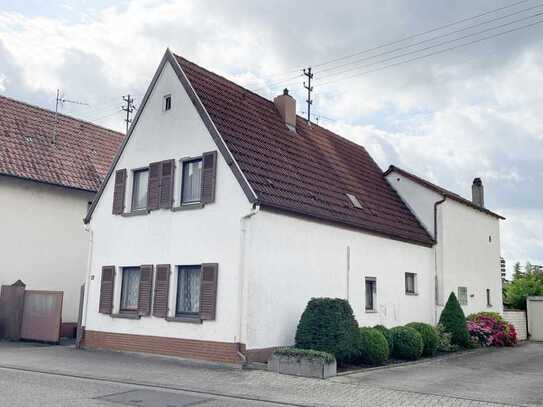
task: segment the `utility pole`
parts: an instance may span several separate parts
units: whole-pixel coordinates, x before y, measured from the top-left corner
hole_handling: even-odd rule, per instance
[[[130,117],[133,111],[136,109],[133,103],[134,103],[134,99],[128,94],[127,96],[123,96],[123,101],[127,104],[122,106],[122,110],[126,112],[126,119],[124,120],[126,123],[126,134],[128,134],[129,127],[132,120]]]
[[[311,117],[311,106],[313,102],[311,98],[311,92],[313,91],[313,87],[311,85],[311,81],[313,77],[312,69],[313,68],[309,67],[307,69],[303,68],[303,75],[307,77],[308,79],[307,84],[307,86],[305,80],[303,83],[304,88],[307,89],[307,119],[308,123],[310,123]]]

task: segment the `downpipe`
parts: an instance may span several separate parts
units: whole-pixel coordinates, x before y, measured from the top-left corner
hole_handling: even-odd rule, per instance
[[[438,282],[439,281],[438,276],[438,247],[439,243],[438,240],[437,214],[438,206],[445,202],[447,198],[445,195],[441,200],[434,202],[434,239],[435,243],[434,254],[434,278],[435,290],[434,294],[435,298],[435,315],[434,317],[436,325],[438,322],[438,306],[440,305],[439,296],[439,290],[440,288]]]
[[[78,333],[77,349],[80,347],[80,343],[84,335],[87,319],[88,312],[89,290],[90,287],[93,249],[93,231],[87,223],[84,227],[84,230],[89,233],[89,246],[87,264],[87,270],[84,291],[84,299],[83,314],[81,317],[81,333]]]

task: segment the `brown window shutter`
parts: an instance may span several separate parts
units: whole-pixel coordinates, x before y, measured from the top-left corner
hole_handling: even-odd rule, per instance
[[[148,192],[147,210],[155,210],[159,208],[160,194],[160,189],[162,166],[162,162],[156,162],[149,164]]]
[[[115,273],[115,266],[102,266],[101,287],[99,303],[99,312],[105,314],[111,314],[113,306],[114,287]]]
[[[173,203],[174,176],[175,170],[175,163],[173,159],[162,162],[160,188],[160,193],[159,204],[160,208],[171,208]]]
[[[217,159],[217,151],[209,152],[203,154],[202,159],[202,171],[201,194],[201,199],[202,203],[209,203],[214,202],[215,196],[216,173]]]
[[[151,312],[152,291],[153,279],[153,265],[141,265],[140,268],[140,281],[139,285],[138,308],[138,314],[144,316],[149,316]]]
[[[170,265],[168,264],[156,265],[156,272],[155,291],[153,309],[153,315],[157,317],[166,318],[168,315],[169,284],[170,282]]]
[[[217,291],[218,275],[218,263],[208,263],[202,264],[201,279],[201,286],[199,310],[200,310],[200,318],[203,320],[215,320],[216,314]]]
[[[113,208],[112,213],[117,215],[124,213],[125,198],[127,171],[126,169],[121,169],[116,171],[115,176],[114,190],[113,203]]]

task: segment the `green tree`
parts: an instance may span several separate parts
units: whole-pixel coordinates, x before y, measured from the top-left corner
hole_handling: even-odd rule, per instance
[[[523,277],[523,273],[521,267],[520,262],[516,262],[513,267],[513,279],[515,280],[519,279]]]
[[[527,276],[533,274],[534,268],[532,264],[528,261],[527,261],[524,267],[524,275]]]
[[[517,279],[506,286],[506,303],[513,308],[525,310],[526,308],[526,298],[529,296],[539,296],[543,295],[543,279],[536,275],[528,275],[523,278]]]
[[[465,315],[454,292],[451,292],[447,302],[441,314],[439,323],[443,326],[445,331],[451,334],[451,339],[452,343],[463,347],[467,346],[469,339],[469,333],[467,328]]]

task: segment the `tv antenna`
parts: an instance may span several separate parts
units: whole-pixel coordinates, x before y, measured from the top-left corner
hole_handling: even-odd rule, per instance
[[[68,103],[86,106],[90,105],[87,103],[75,100],[66,99],[60,89],[57,89],[56,98],[55,112],[54,123],[54,127],[53,144],[55,144],[57,139],[58,116],[59,106],[60,104],[61,108],[64,104],[64,103]]]

